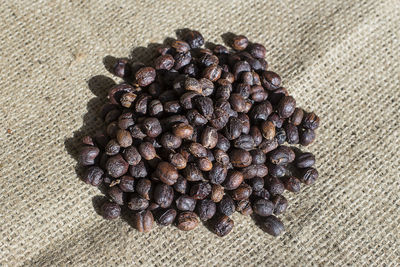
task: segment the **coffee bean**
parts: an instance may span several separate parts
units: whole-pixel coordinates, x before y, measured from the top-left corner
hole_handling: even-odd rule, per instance
[[[219,60],[217,56],[210,54],[204,54],[203,56],[199,58],[199,64],[200,64],[205,67],[207,67],[211,65],[217,65],[219,62]]]
[[[272,215],[262,219],[262,222],[263,230],[269,234],[273,236],[277,236],[281,234],[284,230],[284,226],[282,222],[276,217]]]
[[[215,54],[227,54],[229,53],[228,48],[224,47],[226,46],[220,45],[216,45],[213,50]]]
[[[199,96],[193,99],[198,111],[206,118],[209,120],[210,119],[211,119],[214,112],[213,103],[212,99],[208,97],[203,96]]]
[[[120,178],[120,181],[118,185],[120,189],[124,192],[134,192],[135,190],[135,179],[132,177],[128,175],[125,175]]]
[[[246,167],[250,165],[252,161],[252,157],[248,151],[241,149],[234,149],[230,152],[229,156],[231,160],[232,165],[235,167]]]
[[[244,112],[246,107],[245,108],[246,103],[245,100],[242,95],[238,94],[231,94],[229,101],[231,105],[232,109],[238,112]]]
[[[192,186],[190,190],[190,196],[197,200],[205,199],[211,192],[211,186],[209,183],[205,182],[200,182],[193,185]]]
[[[187,124],[183,123],[178,123],[172,127],[172,131],[174,135],[180,138],[185,139],[190,139],[193,133],[193,127]]]
[[[162,183],[158,184],[157,184],[154,189],[153,198],[156,203],[160,205],[161,208],[168,208],[172,203],[174,196],[174,191],[172,187],[166,184]]]
[[[189,231],[192,230],[197,227],[199,223],[199,219],[195,212],[187,211],[180,213],[177,217],[177,225],[178,229],[185,231]]]
[[[221,67],[218,65],[214,64],[207,67],[203,70],[202,77],[210,80],[211,81],[215,82],[216,81],[221,77],[222,71]]]
[[[119,177],[127,173],[129,165],[123,158],[123,157],[119,154],[109,158],[106,163],[106,167],[107,173],[111,176],[115,178]]]
[[[197,165],[193,163],[189,163],[183,171],[182,173],[185,178],[189,181],[193,182],[196,181],[200,181],[204,179],[203,173],[201,171],[197,166]]]
[[[187,161],[185,157],[182,154],[178,153],[173,153],[169,154],[169,162],[179,170],[184,169],[187,165]]]
[[[193,109],[194,107],[194,102],[193,100],[194,98],[199,96],[199,93],[192,91],[191,91],[184,93],[180,98],[180,103],[183,108],[187,110]]]
[[[267,100],[253,105],[252,109],[250,113],[250,120],[251,118],[254,122],[259,121],[267,120],[269,115],[272,113],[273,109],[271,103]]]
[[[138,211],[145,210],[149,205],[149,201],[146,199],[136,194],[134,194],[130,199],[128,203],[128,208],[132,210]]]
[[[110,188],[109,188],[107,192],[107,193],[111,200],[112,200],[119,205],[123,205],[124,203],[125,197],[124,193],[119,187],[115,186],[114,186]]]
[[[265,139],[270,140],[274,138],[275,136],[275,125],[270,121],[263,121],[261,124],[261,131]]]
[[[130,130],[132,137],[138,139],[142,140],[145,136],[146,138],[146,134],[144,134],[140,127],[140,125],[136,125],[132,127],[131,126]]]
[[[250,95],[250,85],[245,83],[238,83],[234,88],[233,92],[232,97],[230,100],[231,105],[235,105],[236,106],[236,110],[241,110],[237,112],[244,112],[244,111],[246,107],[246,99],[248,99]],[[230,85],[229,92],[233,91],[232,90],[232,86],[233,85],[229,84]]]
[[[226,215],[222,215],[216,220],[213,226],[213,231],[220,237],[221,237],[225,236],[231,232],[234,226],[234,221],[227,216]]]
[[[284,190],[285,190],[285,186],[279,178],[271,176],[268,176],[265,180],[265,188],[273,195],[283,194]]]
[[[261,102],[267,99],[268,97],[268,92],[264,90],[264,88],[260,85],[256,85],[252,86],[250,91],[251,99],[256,102]]]
[[[238,51],[241,51],[247,48],[249,42],[247,38],[246,37],[242,35],[238,35],[233,38],[232,44],[232,48]]]
[[[98,156],[100,152],[99,148],[92,146],[85,146],[81,148],[79,156],[79,161],[82,165],[86,166],[93,165],[95,162],[96,157]]]
[[[252,193],[252,187],[247,184],[244,183],[239,186],[239,187],[232,191],[232,199],[236,200],[237,201],[241,200],[248,199]]]
[[[142,178],[147,176],[147,170],[146,166],[145,166],[143,161],[141,161],[136,165],[131,165],[129,168],[129,173],[135,178]]]
[[[161,124],[157,118],[155,118],[149,117],[151,118],[146,118],[143,122],[142,127],[143,131],[146,135],[150,137],[154,137],[154,138],[161,134],[162,130]]]
[[[149,179],[143,178],[145,179],[140,179],[138,180],[135,188],[137,193],[142,197],[148,200],[150,200],[152,196],[153,191],[153,187],[152,183]]]
[[[229,195],[225,195],[222,199],[218,204],[218,208],[217,206],[219,212],[227,216],[229,216],[233,214],[235,210],[235,204],[233,200]]]
[[[147,111],[148,102],[149,102],[151,98],[149,95],[143,94],[141,95],[139,95],[136,99],[134,108],[135,112],[141,114],[145,114]]]
[[[279,115],[283,118],[288,118],[294,113],[296,105],[296,103],[295,99],[291,96],[284,96],[279,102],[278,107],[277,107]]]
[[[99,186],[103,181],[103,179],[104,171],[100,168],[96,166],[93,166],[88,168],[84,176],[84,178],[83,180],[88,184],[90,184],[94,186]]]
[[[156,70],[150,67],[145,67],[138,70],[135,75],[135,78],[139,86],[140,86],[144,87],[149,85],[153,82],[154,82],[156,75]]]
[[[188,190],[188,185],[187,181],[184,177],[180,176],[178,176],[178,178],[176,182],[173,186],[174,190],[182,194],[186,194]]]
[[[250,45],[249,52],[254,58],[260,58],[260,59],[265,57],[266,52],[266,48],[263,45],[256,43]]]
[[[133,224],[138,231],[141,232],[148,232],[152,230],[154,222],[154,218],[152,212],[148,210],[144,210],[142,211],[141,211],[134,213],[133,218]]]
[[[213,166],[213,167],[209,173],[208,177],[210,181],[210,183],[215,184],[219,184],[223,183],[227,175],[227,171],[228,173],[226,166],[220,163],[215,163]]]
[[[129,165],[137,165],[141,160],[141,156],[136,147],[131,146],[127,148],[123,151],[123,156],[126,161]]]
[[[201,137],[201,142],[204,147],[210,149],[214,148],[217,144],[218,140],[218,134],[216,129],[208,126],[203,130]]]
[[[228,139],[223,135],[219,133],[218,134],[218,140],[216,146],[219,149],[225,152],[229,150],[230,146],[230,143]]]
[[[194,91],[200,94],[202,93],[202,87],[200,83],[197,79],[189,77],[185,80],[184,85],[185,90],[190,91]]]
[[[281,78],[277,73],[270,71],[264,71],[262,74],[261,81],[264,87],[269,90],[273,91],[279,88],[281,84]]]
[[[92,137],[88,136],[84,136],[81,141],[82,141],[82,144],[92,146],[94,146],[94,143]]]
[[[244,215],[251,215],[253,213],[253,209],[252,209],[250,201],[247,199],[243,199],[245,200],[241,200],[236,203],[236,211],[238,211],[242,213]]]
[[[318,172],[316,169],[312,168],[305,168],[302,173],[302,174],[299,178],[299,180],[307,185],[313,184],[317,179],[318,177]]]
[[[314,130],[318,128],[319,126],[319,122],[320,120],[318,116],[313,112],[309,113],[306,113],[303,118],[302,125],[303,127],[307,129]]]
[[[256,196],[263,199],[269,200],[270,196],[270,194],[268,190],[264,188],[261,189],[253,192],[253,196]]]
[[[285,188],[286,189],[291,192],[295,192],[295,193],[300,191],[301,187],[299,179],[293,176],[289,176],[291,177],[285,177],[283,180],[283,181]]]
[[[199,143],[191,143],[189,147],[189,151],[193,156],[198,157],[206,157],[207,155],[207,149]]]
[[[171,225],[174,221],[176,217],[177,213],[175,209],[169,208],[171,209],[166,209],[160,210],[156,212],[156,216],[158,224],[162,226],[166,226]]]
[[[277,149],[278,145],[278,142],[276,138],[269,140],[264,139],[260,144],[258,147],[262,152],[266,154]]]
[[[233,141],[234,147],[237,148],[243,149],[249,151],[255,148],[255,146],[254,139],[250,136],[252,135],[243,134]]]
[[[267,175],[268,173],[268,168],[264,165],[260,164],[258,165],[251,165],[242,169],[242,174],[243,172],[244,179],[251,179],[255,177],[263,177]]]
[[[177,40],[176,40],[172,42],[171,47],[173,47],[178,53],[182,52],[184,53],[189,51],[190,49],[190,47],[188,43],[183,41]]]
[[[179,197],[175,201],[177,209],[183,211],[194,211],[196,205],[196,201],[195,199],[191,197],[186,195],[183,195]]]
[[[268,168],[269,174],[274,177],[278,177],[279,178],[285,176],[286,172],[286,170],[285,166],[281,165],[277,165],[270,163],[267,164]]]
[[[216,205],[212,200],[206,199],[205,199],[198,201],[198,202],[196,206],[196,212],[198,215],[201,221],[206,221],[212,218],[216,212]]]
[[[102,210],[102,214],[105,219],[109,219],[109,220],[118,218],[119,217],[121,213],[121,209],[119,205],[115,203],[109,202],[107,202],[103,204],[101,210]]]
[[[109,123],[106,129],[106,131],[107,135],[111,138],[116,138],[116,134],[119,129],[118,124],[116,121]]]
[[[312,153],[306,152],[307,153],[303,153],[297,157],[296,158],[295,162],[297,167],[300,168],[305,168],[312,167],[315,163],[315,157]]]
[[[172,185],[177,181],[178,177],[178,173],[176,167],[175,167],[170,163],[163,161],[159,163],[154,173],[154,175],[164,183],[168,185]]]
[[[284,119],[279,116],[275,111],[274,113],[273,113],[268,117],[268,121],[270,121],[274,124],[276,128],[281,128],[283,125]]]
[[[211,193],[210,195],[210,199],[215,203],[217,203],[221,201],[224,195],[224,189],[221,185],[213,184],[212,185]]]
[[[223,184],[226,190],[233,190],[238,188],[242,183],[244,179],[244,178],[243,174],[239,171],[236,171],[232,170],[231,172],[230,170]]]
[[[209,171],[211,170],[213,166],[212,162],[209,158],[205,157],[197,159],[197,164],[198,168],[202,171]]]
[[[287,142],[290,144],[298,144],[299,142],[299,136],[298,129],[294,124],[288,123],[284,125],[285,134],[286,132]]]
[[[193,48],[198,48],[204,45],[204,40],[203,36],[197,31],[191,30],[187,32],[186,32],[183,38],[190,46],[193,50]]]
[[[251,126],[249,117],[244,113],[238,113],[237,119],[238,118],[241,124],[242,128],[242,134],[248,135],[250,132],[250,128]]]
[[[302,129],[300,132],[300,144],[304,146],[306,146],[312,143],[315,139],[315,134],[314,130],[310,129]]]
[[[264,164],[266,161],[266,155],[259,149],[253,149],[255,150],[251,150],[250,153],[252,157],[252,164]]]
[[[139,145],[138,150],[142,158],[146,160],[150,160],[157,156],[156,151],[153,145],[149,142],[143,142]]]
[[[178,70],[186,66],[191,62],[192,58],[192,56],[190,52],[185,52],[187,53],[176,53],[174,57],[174,59],[175,63],[173,68],[176,70]]]
[[[157,100],[152,100],[148,105],[148,112],[150,116],[161,116],[162,113],[164,109],[162,104],[161,101]]]
[[[241,135],[242,127],[242,126],[238,118],[232,117],[231,117],[228,122],[225,128],[225,137],[230,140],[236,139],[237,138]]]
[[[274,195],[271,199],[271,200],[275,207],[274,210],[274,214],[277,215],[284,213],[286,210],[288,205],[288,201],[287,200],[284,196],[280,195]]]
[[[128,147],[132,145],[132,137],[129,131],[120,129],[120,130],[117,131],[116,136],[118,142],[120,146],[125,148]]]
[[[180,147],[182,143],[182,139],[178,137],[171,133],[167,132],[161,136],[161,138],[160,142],[163,147],[167,149],[176,149]]]
[[[228,154],[222,150],[218,149],[215,149],[214,152],[214,157],[217,162],[220,163],[225,166],[229,164],[230,160]]]
[[[202,115],[195,109],[190,109],[186,114],[187,120],[188,118],[189,123],[195,126],[202,126],[206,124],[208,122],[206,118]]]
[[[233,73],[236,81],[237,80],[238,80],[240,75],[245,72],[249,72],[251,71],[251,67],[249,63],[246,61],[239,61],[235,63],[233,67]]]
[[[279,145],[280,145],[284,144],[287,139],[286,131],[282,128],[278,128],[277,130],[276,128],[276,133],[275,137]],[[296,129],[297,131],[297,128]],[[297,134],[298,136],[298,133]]]
[[[254,126],[251,126],[250,129],[250,134],[252,137],[254,141],[254,145],[257,146],[259,146],[261,144],[262,140],[262,136],[261,132],[258,127]]]
[[[246,181],[251,187],[253,191],[258,191],[264,188],[264,179],[261,177],[255,177],[251,179],[250,179],[247,181]]]
[[[301,124],[303,119],[304,114],[304,110],[300,108],[295,108],[295,110],[291,116],[290,118],[290,122],[294,125],[297,126]]]
[[[124,78],[128,77],[131,73],[131,67],[128,60],[126,59],[118,59],[116,63],[113,68],[113,73],[117,76],[123,78]]]
[[[163,111],[167,113],[175,114],[181,112],[182,108],[178,100],[173,100],[171,101],[165,102],[163,106]]]
[[[175,62],[173,57],[171,55],[167,54],[166,54],[158,57],[155,61],[154,65],[156,70],[169,70],[173,67]]]
[[[295,157],[294,151],[289,148],[290,147],[282,146],[281,146],[276,149],[272,151],[269,155],[269,159],[271,162],[272,163],[278,165],[283,165],[291,162],[294,161]]]
[[[268,216],[272,214],[274,210],[274,205],[271,201],[264,199],[259,199],[253,202],[253,210],[256,214],[264,217]]]

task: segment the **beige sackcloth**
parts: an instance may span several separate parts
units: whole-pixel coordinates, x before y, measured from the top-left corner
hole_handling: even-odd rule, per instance
[[[376,266],[400,266],[400,63],[400,0],[278,1],[217,0],[191,1],[59,1],[1,0],[0,8],[0,266],[290,266],[327,265]],[[92,207],[101,193],[97,188],[84,184],[79,178],[75,156],[79,137],[86,133],[93,133],[96,125],[102,123],[97,118],[98,110],[105,98],[105,88],[118,81],[104,68],[103,59],[107,56],[144,58],[143,52],[149,43],[161,43],[167,37],[175,37],[175,31],[186,27],[199,30],[209,42],[222,43],[221,34],[228,32],[247,35],[251,41],[265,44],[270,69],[281,74],[284,85],[297,100],[299,106],[315,111],[322,119],[316,142],[306,149],[316,154],[320,180],[296,194],[285,194],[289,200],[289,210],[281,217],[287,231],[277,239],[265,233],[248,217],[234,214],[235,227],[232,233],[222,239],[202,226],[190,232],[179,231],[176,227],[156,228],[148,234],[138,233],[125,220],[105,221]]]

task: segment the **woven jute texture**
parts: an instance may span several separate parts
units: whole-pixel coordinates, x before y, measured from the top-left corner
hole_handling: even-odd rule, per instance
[[[344,265],[363,266],[379,265],[400,266],[400,151],[400,0],[330,1],[251,1],[243,0],[221,1],[208,0],[202,1],[10,1],[2,0],[0,7],[0,266],[48,266],[52,265],[85,266],[266,266]],[[229,32],[246,35],[252,40],[266,45],[269,68],[281,74],[285,86],[297,100],[298,105],[315,112],[322,118],[317,141],[307,149],[316,154],[320,178],[313,186],[305,187],[299,194],[285,194],[289,199],[289,210],[281,217],[286,227],[286,233],[276,239],[267,235],[249,218],[236,214],[234,232],[220,239],[202,226],[190,232],[183,232],[174,227],[156,228],[149,234],[142,234],[133,229],[126,220],[105,221],[96,211],[95,207],[101,194],[97,188],[86,185],[80,179],[75,157],[79,136],[96,131],[98,107],[105,101],[105,88],[118,81],[104,68],[105,56],[145,58],[148,43],[161,43],[168,36],[175,37],[175,31],[185,27],[197,29],[211,42],[223,43],[222,34]]]

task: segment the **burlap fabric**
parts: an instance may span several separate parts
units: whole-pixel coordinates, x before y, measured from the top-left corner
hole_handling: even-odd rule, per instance
[[[226,266],[373,265],[400,266],[399,201],[400,127],[400,1],[257,1],[135,1],[4,1],[0,5],[0,91],[0,202],[0,266],[38,265],[119,266],[137,265],[154,266]],[[104,89],[114,82],[103,64],[103,58],[109,55],[120,57],[129,55],[134,47],[133,57],[142,57],[147,43],[158,43],[168,36],[174,37],[176,30],[185,27],[201,30],[207,40],[222,43],[221,34],[229,31],[248,35],[250,39],[265,44],[271,69],[281,74],[284,84],[296,98],[299,105],[317,112],[322,122],[317,141],[309,149],[317,155],[320,180],[297,195],[287,194],[290,206],[288,212],[281,217],[286,225],[286,233],[277,239],[267,235],[249,218],[236,214],[234,231],[225,238],[219,238],[202,226],[190,232],[182,232],[173,227],[155,229],[149,234],[140,234],[124,220],[104,221],[92,206],[98,201],[99,190],[79,180],[75,157],[79,137],[86,133],[93,133],[98,109],[104,100]]]

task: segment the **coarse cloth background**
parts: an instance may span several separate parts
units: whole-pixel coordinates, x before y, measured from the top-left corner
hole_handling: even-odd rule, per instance
[[[332,1],[124,1],[2,1],[0,5],[0,150],[0,266],[48,266],[52,265],[85,266],[302,266],[307,265],[400,266],[400,198],[399,194],[400,124],[400,0]],[[286,227],[285,235],[275,238],[263,232],[250,217],[234,214],[235,227],[232,233],[222,239],[201,226],[190,232],[179,231],[176,227],[156,228],[148,234],[139,233],[125,220],[106,221],[95,210],[101,191],[82,182],[76,160],[76,150],[81,136],[95,132],[95,126],[102,123],[97,117],[100,105],[105,101],[106,89],[119,80],[111,75],[104,66],[108,56],[146,59],[148,43],[162,43],[166,37],[175,37],[176,30],[186,27],[200,30],[208,42],[223,43],[222,33],[246,34],[250,40],[266,45],[269,69],[281,74],[284,85],[296,99],[298,106],[315,111],[322,119],[316,142],[306,149],[316,154],[320,180],[296,194],[285,193],[289,200],[289,210],[281,217]]]

